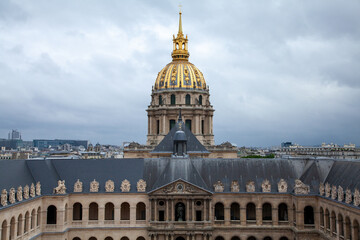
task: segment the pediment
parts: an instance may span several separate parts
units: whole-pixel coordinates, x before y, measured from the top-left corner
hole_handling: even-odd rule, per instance
[[[212,193],[204,189],[186,181],[185,181],[181,179],[175,181],[161,187],[149,193],[151,195],[211,195]]]

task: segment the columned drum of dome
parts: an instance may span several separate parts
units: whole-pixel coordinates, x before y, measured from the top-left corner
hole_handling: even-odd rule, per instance
[[[159,72],[152,90],[152,100],[147,110],[148,116],[148,124],[147,145],[156,146],[171,129],[172,123],[176,121],[178,114],[178,110],[182,109],[183,118],[185,122],[191,123],[190,128],[192,132],[203,145],[209,146],[214,145],[213,124],[213,114],[214,110],[210,102],[209,88],[201,71],[193,64],[188,61],[189,56],[188,45],[188,37],[183,35],[182,28],[182,21],[181,17],[182,13],[180,11],[179,16],[179,30],[177,36],[173,36],[173,50],[171,54],[173,60],[168,64]]]

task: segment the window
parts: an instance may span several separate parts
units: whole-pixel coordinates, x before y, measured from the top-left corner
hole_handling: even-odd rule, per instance
[[[199,105],[202,105],[202,96],[200,94],[199,99]]]
[[[161,133],[160,132],[160,120],[157,120],[156,125],[157,123],[157,134]]]
[[[202,221],[202,211],[198,210],[196,212],[196,221]]]
[[[136,206],[136,220],[146,220],[146,207],[144,203],[143,202],[139,202]]]
[[[269,203],[265,203],[264,205],[263,203],[262,214],[262,219],[266,221],[266,220],[271,221],[272,219],[272,208],[270,204]]]
[[[160,210],[159,213],[159,221],[165,221],[165,214],[163,210]]]
[[[201,120],[201,131],[203,135],[204,133],[204,120]]]
[[[191,99],[189,94],[187,94],[185,98],[185,103],[186,105],[190,105],[191,103]]]
[[[240,207],[238,203],[232,203],[231,206],[231,220],[240,220]]]
[[[73,220],[82,220],[82,204],[77,202],[77,204],[76,202],[73,206]]]
[[[256,213],[255,204],[251,203],[248,203],[246,209],[246,220],[251,220],[249,221],[256,220]]]
[[[288,212],[287,205],[285,203],[281,203],[278,207],[278,217],[279,221],[288,221]]]
[[[129,203],[125,202],[121,204],[121,220],[130,220],[130,207]]]
[[[310,206],[306,206],[304,209],[304,224],[314,224],[314,212],[312,207]]]
[[[216,203],[215,206],[215,220],[224,220],[224,205],[221,203]]]
[[[187,128],[191,131],[191,124],[192,126],[191,122],[192,124],[191,120],[185,120],[185,124]]]
[[[159,95],[159,105],[162,105],[163,103],[162,97],[163,96]]]
[[[176,98],[174,94],[172,94],[171,97],[171,105],[175,105],[176,103]]]
[[[94,202],[90,204],[89,207],[89,220],[98,220],[98,204]]]
[[[47,224],[56,224],[57,210],[55,206],[54,205],[50,205],[47,209]]]
[[[114,220],[114,204],[110,202],[108,202],[107,204],[106,202],[105,209],[105,220]]]

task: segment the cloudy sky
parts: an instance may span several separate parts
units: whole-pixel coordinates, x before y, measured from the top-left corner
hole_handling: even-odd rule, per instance
[[[360,2],[356,0],[293,0],[192,1],[182,0],[183,20],[183,30],[189,37],[190,60],[202,71],[210,88],[211,102],[215,109],[214,124],[215,141],[218,145],[226,140],[241,146],[273,146],[285,141],[291,141],[304,145],[314,145],[326,142],[360,144]],[[7,138],[7,133],[12,129],[20,129],[24,140],[43,138],[83,139],[102,144],[120,144],[124,141],[146,142],[147,116],[145,110],[150,102],[151,88],[159,71],[171,60],[172,34],[177,33],[179,1],[160,1],[40,0],[34,1],[0,0],[0,138]]]

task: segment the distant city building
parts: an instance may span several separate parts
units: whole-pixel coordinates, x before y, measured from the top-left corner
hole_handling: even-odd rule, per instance
[[[12,131],[8,133],[8,139],[11,140],[21,140],[21,134],[20,132],[16,130],[12,130]]]
[[[34,139],[33,142],[33,146],[38,148],[41,150],[51,147],[56,147],[68,144],[72,146],[83,146],[86,148],[88,147],[89,141],[85,140],[65,140],[57,139],[53,140],[43,139]]]
[[[281,145],[282,149],[284,147],[288,147],[292,146],[292,142],[282,142]]]

